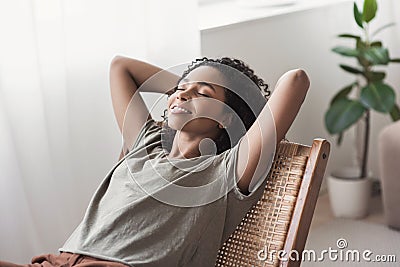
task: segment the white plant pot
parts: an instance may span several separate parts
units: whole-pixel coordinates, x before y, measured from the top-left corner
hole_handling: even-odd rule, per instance
[[[355,179],[351,177],[356,177],[357,171],[353,169],[344,169],[334,173],[327,178],[328,186],[328,191],[331,205],[334,216],[339,217],[355,219],[363,218],[368,215],[372,186],[372,178],[368,177],[369,178]]]

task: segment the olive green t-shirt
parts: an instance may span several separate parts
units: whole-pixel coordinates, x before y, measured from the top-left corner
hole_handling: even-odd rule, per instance
[[[82,221],[59,251],[77,253],[102,259],[115,261],[138,267],[180,266],[201,267],[215,266],[218,250],[240,222],[252,205],[256,203],[261,196],[266,183],[266,179],[256,190],[247,195],[242,194],[236,184],[235,165],[238,145],[218,155],[209,155],[191,159],[169,160],[161,145],[161,129],[153,120],[149,120],[143,127],[131,151],[112,168],[100,185],[92,198]]]

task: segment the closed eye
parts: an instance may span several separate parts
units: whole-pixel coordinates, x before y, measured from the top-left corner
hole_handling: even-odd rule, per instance
[[[202,93],[197,93],[200,95],[206,97],[211,97],[209,95]]]
[[[187,90],[185,88],[181,88],[177,86],[174,88],[174,92],[181,91]],[[210,95],[203,93],[197,92],[198,95],[205,97],[211,97]]]

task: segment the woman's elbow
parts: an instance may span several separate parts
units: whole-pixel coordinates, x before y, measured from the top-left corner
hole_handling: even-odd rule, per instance
[[[309,77],[304,69],[295,69],[294,71],[294,75],[296,83],[300,86],[299,87],[305,91],[306,94],[310,86],[310,81]]]
[[[124,57],[119,55],[115,55],[112,59],[110,64],[112,65],[110,66],[120,65],[124,58]]]

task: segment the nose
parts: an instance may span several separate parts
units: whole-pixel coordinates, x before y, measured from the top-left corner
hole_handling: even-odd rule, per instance
[[[186,90],[181,90],[183,91],[179,91],[176,95],[176,98],[180,100],[187,101],[189,98],[186,92]]]
[[[176,97],[177,99],[185,101],[192,99],[196,88],[196,85],[192,84],[188,84],[184,90],[181,90],[177,92]]]

